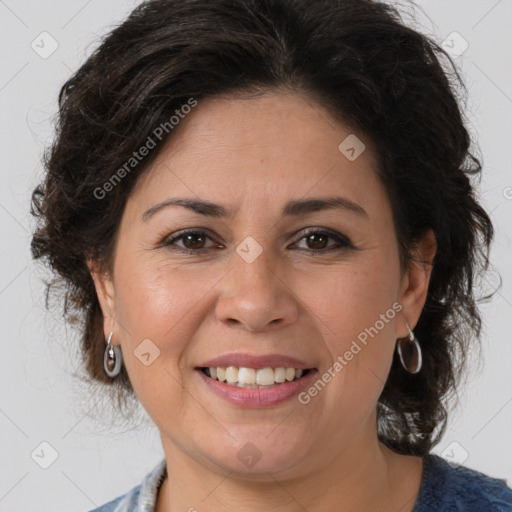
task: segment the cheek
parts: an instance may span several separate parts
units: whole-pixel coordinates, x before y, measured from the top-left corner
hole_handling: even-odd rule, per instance
[[[215,293],[215,287],[222,275],[212,270],[211,266],[191,267],[186,265],[179,267],[160,262],[156,264],[150,261],[131,261],[127,257],[118,262],[116,269],[116,313],[120,331],[123,353],[128,353],[124,361],[135,388],[135,381],[141,380],[142,384],[167,377],[181,383],[183,370],[179,367],[188,365],[185,356],[188,349],[192,347],[195,334],[208,316],[208,309],[211,305],[210,294]],[[147,357],[139,357],[147,352],[151,353],[149,359],[154,360],[149,367],[142,364]],[[155,370],[160,368],[168,373],[157,377]],[[146,368],[151,368],[151,372],[147,372]]]
[[[131,262],[127,260],[119,263],[116,275],[116,306],[119,320],[129,325],[131,334],[139,336],[157,335],[158,339],[162,340],[162,333],[169,332],[177,324],[186,321],[187,313],[192,311],[194,307],[213,285],[215,280],[211,273],[198,271],[193,273],[188,272],[164,263],[155,264],[150,261],[137,261]]]
[[[339,349],[343,350],[348,340],[357,338],[359,333],[372,326],[380,319],[382,315],[390,310],[387,320],[396,316],[396,307],[392,309],[398,298],[399,280],[399,272],[398,265],[393,265],[393,258],[382,258],[376,251],[372,254],[362,255],[351,262],[331,268],[327,271],[321,270],[318,274],[305,277],[304,291],[301,296],[307,304],[314,308],[316,314],[322,321],[326,335],[326,339],[330,339],[334,346],[339,345]],[[386,322],[383,327],[379,321],[378,328],[384,334],[388,334],[390,322]]]
[[[137,398],[157,426],[161,427],[173,421],[173,415],[181,414],[187,402],[187,394],[184,389],[185,372],[189,370],[180,368],[180,363],[195,330],[194,323],[200,321],[200,316],[205,314],[201,309],[201,299],[214,284],[211,275],[198,276],[193,281],[177,269],[172,269],[165,265],[152,265],[151,263],[131,262],[127,258],[119,261],[116,270],[116,308],[117,320],[120,332],[124,363]]]
[[[357,417],[362,417],[375,406],[388,375],[392,359],[395,342],[395,321],[402,307],[397,301],[400,275],[398,263],[394,264],[394,258],[383,258],[376,252],[343,268],[338,267],[323,282],[309,283],[309,297],[315,309],[315,313],[321,320],[320,325],[332,364],[323,370],[335,375],[328,385],[331,389],[324,399],[332,402],[332,407],[342,415],[350,413]],[[361,414],[353,414],[359,410]]]

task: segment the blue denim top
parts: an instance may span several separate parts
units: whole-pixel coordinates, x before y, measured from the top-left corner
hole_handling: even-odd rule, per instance
[[[424,467],[420,491],[413,512],[512,512],[512,490],[506,486],[503,480],[493,478],[463,466],[453,467],[442,458],[433,454],[429,454],[423,457]],[[166,475],[166,462],[164,458],[154,469],[145,476],[141,483],[123,495],[89,512],[154,512],[157,494],[159,487]]]

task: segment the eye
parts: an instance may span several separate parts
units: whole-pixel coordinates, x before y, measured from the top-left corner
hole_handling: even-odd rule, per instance
[[[209,249],[213,247],[219,247],[219,244],[213,243],[214,244],[206,247],[206,242],[209,240],[214,242],[213,238],[203,231],[195,230],[185,230],[170,238],[167,238],[161,245],[166,247],[170,246],[174,246],[179,250],[186,252],[201,252]],[[175,242],[181,242],[182,240],[183,245],[180,245]]]
[[[306,247],[298,247],[299,250],[304,250],[315,253],[326,253],[335,250],[342,250],[348,248],[354,248],[348,238],[343,235],[329,230],[316,228],[301,232],[302,237],[293,245],[297,246],[300,242],[305,241]],[[212,248],[223,248],[207,232],[196,229],[190,229],[179,232],[173,236],[164,240],[160,245],[166,247],[187,253],[200,253],[208,250]],[[331,239],[334,243],[328,244]],[[209,240],[211,245],[206,245]]]
[[[353,246],[347,237],[338,233],[323,229],[311,229],[310,231],[300,233],[303,235],[295,244],[295,245],[304,240],[307,247],[299,247],[299,249],[314,252],[320,252],[325,253],[334,250],[342,250],[348,248],[353,248]],[[333,240],[334,244],[329,245],[328,243],[329,239]]]

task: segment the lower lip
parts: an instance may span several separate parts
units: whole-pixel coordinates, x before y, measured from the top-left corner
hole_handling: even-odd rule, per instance
[[[272,388],[242,388],[224,383],[206,376],[201,370],[195,369],[205,384],[215,393],[219,396],[236,405],[248,408],[263,408],[282,403],[298,394],[311,383],[317,373],[317,370],[311,370],[303,377],[295,381],[287,382],[277,385]]]

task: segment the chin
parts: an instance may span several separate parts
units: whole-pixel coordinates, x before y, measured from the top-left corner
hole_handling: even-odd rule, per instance
[[[233,442],[230,446],[220,450],[216,453],[211,453],[211,445],[208,458],[224,471],[235,474],[241,475],[245,478],[261,481],[268,481],[273,480],[269,473],[276,477],[278,473],[295,473],[294,469],[298,467],[305,458],[303,442],[291,443],[288,436],[285,443],[270,439],[271,435],[266,431],[254,436],[246,435],[241,442]],[[233,448],[236,443],[236,449]]]

